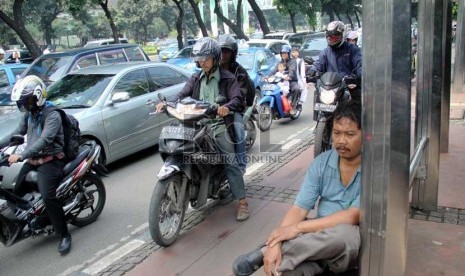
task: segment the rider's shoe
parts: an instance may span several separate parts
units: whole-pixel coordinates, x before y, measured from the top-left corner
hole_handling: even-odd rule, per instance
[[[61,255],[64,255],[68,253],[71,249],[71,245],[72,241],[71,236],[69,233],[65,235],[61,238],[59,245],[58,250]]]

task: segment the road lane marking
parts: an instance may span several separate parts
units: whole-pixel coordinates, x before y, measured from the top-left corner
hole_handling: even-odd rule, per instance
[[[104,257],[97,262],[86,268],[83,272],[90,275],[94,275],[98,273],[110,265],[131,252],[144,244],[145,244],[145,242],[141,240],[135,239],[122,246],[108,255]]]
[[[249,167],[247,167],[245,175],[250,175],[260,168],[260,167],[264,165],[266,163],[256,163],[254,164]]]
[[[301,142],[303,140],[299,139],[294,139],[292,140],[286,144],[282,146],[283,151],[284,150],[287,150],[291,148],[295,145]]]

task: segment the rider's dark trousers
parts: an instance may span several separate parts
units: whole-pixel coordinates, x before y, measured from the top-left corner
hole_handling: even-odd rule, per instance
[[[53,225],[55,232],[59,235],[64,236],[68,234],[67,225],[64,212],[61,204],[56,197],[56,190],[62,179],[63,175],[63,168],[65,164],[62,160],[55,159],[40,165],[35,166],[27,162],[25,162],[18,175],[17,181],[14,189],[14,193],[21,196],[28,191],[23,183],[28,172],[32,170],[37,170],[38,188],[44,201],[47,213]]]

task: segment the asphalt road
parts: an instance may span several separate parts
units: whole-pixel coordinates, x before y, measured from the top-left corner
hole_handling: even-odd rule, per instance
[[[0,248],[0,275],[14,276],[18,275],[76,275],[103,257],[108,256],[126,242],[136,237],[147,233],[148,209],[151,194],[156,181],[156,175],[163,163],[156,147],[153,147],[112,164],[109,168],[110,172],[109,177],[104,179],[107,193],[107,201],[102,214],[96,222],[88,226],[81,228],[70,226],[70,230],[73,240],[73,248],[67,256],[62,257],[57,253],[58,237],[39,237],[27,239],[8,248]],[[278,121],[274,121],[270,131],[260,134],[258,130],[259,138],[249,154],[258,158],[269,153],[261,153],[260,142],[274,145],[273,149],[285,150],[299,142],[299,136],[310,135],[313,124],[312,117],[311,93],[303,108],[303,112],[298,120],[282,119]]]

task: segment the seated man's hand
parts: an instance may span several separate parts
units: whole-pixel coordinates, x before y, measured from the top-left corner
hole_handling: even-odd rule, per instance
[[[8,161],[10,165],[14,163],[16,163],[22,160],[22,156],[21,155],[13,154],[9,156]]]
[[[165,105],[164,103],[158,103],[156,106],[156,111],[154,112],[159,113],[164,109]]]
[[[277,246],[271,247],[268,246],[266,251],[264,255],[264,270],[266,275],[268,276],[279,275],[277,272],[277,268],[280,266],[282,259],[281,243],[280,242]]]
[[[229,111],[229,108],[224,106],[219,106],[217,112],[218,116],[223,117],[227,115],[228,115]]]
[[[284,227],[280,227],[272,231],[272,232],[269,236],[266,245],[269,247],[273,247],[277,244],[283,241],[285,241],[293,239],[296,237],[300,234],[300,230],[298,229],[297,224],[295,224],[288,226]]]

